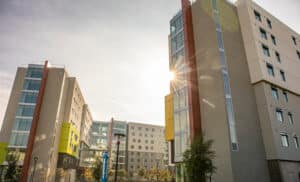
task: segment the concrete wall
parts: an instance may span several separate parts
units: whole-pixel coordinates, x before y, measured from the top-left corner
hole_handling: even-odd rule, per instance
[[[34,181],[54,181],[58,154],[58,147],[60,139],[60,131],[62,119],[62,113],[60,109],[64,110],[64,107],[61,107],[65,100],[66,96],[62,94],[66,89],[65,80],[66,74],[64,69],[51,68],[49,71],[48,76],[46,87],[43,99],[39,121],[32,154],[32,157],[29,170],[31,175],[33,168],[33,161],[34,157],[38,157],[36,168],[36,172],[34,177]]]
[[[225,102],[225,95],[218,48],[215,23],[213,18],[211,1],[197,1],[193,6],[193,16],[194,32],[196,47],[196,53],[198,72],[199,89],[201,105],[202,126],[205,138],[214,140],[213,148],[216,152],[216,158],[214,162],[218,169],[213,178],[214,181],[250,181],[248,182],[259,181],[263,182],[270,181],[269,177],[262,138],[260,125],[257,112],[254,91],[252,87],[248,70],[247,60],[243,44],[244,44],[242,37],[236,8],[224,1],[218,1],[218,7],[228,68],[232,99],[236,125],[237,137],[239,147],[239,151],[232,151],[229,136]]]
[[[8,103],[3,121],[3,122],[0,134],[0,142],[10,143],[9,142],[11,134],[11,131],[15,122],[15,118],[19,103],[19,100],[21,95],[21,91],[23,87],[24,78],[26,74],[26,68],[18,68],[16,74],[12,89]]]

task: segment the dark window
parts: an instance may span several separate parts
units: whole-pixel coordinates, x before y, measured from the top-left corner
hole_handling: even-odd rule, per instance
[[[257,20],[261,22],[261,16],[259,12],[258,14],[258,12],[254,10],[254,14],[256,19]]]
[[[267,23],[269,28],[272,29],[272,24],[270,20],[268,19],[267,18]]]
[[[22,94],[20,100],[21,103],[36,103],[37,98],[38,94],[39,93],[29,92],[22,92]]]
[[[286,81],[285,72],[282,70],[280,70],[280,73],[282,81]]]
[[[272,42],[275,46],[276,44],[276,39],[274,35],[271,35]]]
[[[274,76],[275,75],[274,72],[273,66],[271,64],[267,63],[267,69],[268,73],[270,76]]]
[[[295,37],[293,35],[292,38],[294,45],[297,45],[297,42]]]
[[[300,60],[300,52],[299,51],[295,51],[297,52],[298,59]]]
[[[286,102],[288,102],[288,93],[285,91],[283,91],[283,94]]]
[[[261,37],[266,40],[267,40],[267,34],[265,30],[261,28],[260,27],[260,31]]]
[[[265,45],[262,44],[263,54],[266,56],[270,57],[270,55],[269,48]]]
[[[277,52],[275,52],[275,55],[278,62],[281,63],[281,61],[280,54]]]

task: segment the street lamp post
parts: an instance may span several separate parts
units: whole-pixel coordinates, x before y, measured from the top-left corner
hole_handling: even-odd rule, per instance
[[[116,133],[113,135],[117,137],[117,153],[116,157],[115,172],[115,178],[114,182],[117,182],[117,178],[118,168],[118,164],[119,152],[120,138],[121,137],[125,137],[125,134],[123,133]]]
[[[38,160],[38,157],[34,157],[34,162],[33,171],[31,176],[31,180],[29,181],[33,182],[34,177],[36,168],[36,164]]]

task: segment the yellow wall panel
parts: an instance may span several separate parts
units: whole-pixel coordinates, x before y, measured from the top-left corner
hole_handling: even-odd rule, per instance
[[[79,140],[80,136],[79,135],[79,131],[69,122],[63,122],[62,124],[60,141],[59,148],[59,152],[61,153],[65,153],[75,157],[78,158],[79,148]]]
[[[174,116],[173,99],[173,94],[168,94],[170,95],[165,96],[165,138],[167,141],[174,140]]]
[[[8,149],[7,148],[8,144],[6,143],[0,143],[0,164],[1,164],[5,161],[7,153],[8,153]]]

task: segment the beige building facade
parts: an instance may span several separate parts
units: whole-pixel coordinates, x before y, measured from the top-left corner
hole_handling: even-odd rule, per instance
[[[300,161],[299,138],[300,124],[299,80],[300,76],[297,70],[300,66],[300,36],[295,32],[251,0],[239,0],[234,5],[224,0],[197,0],[190,4],[183,0],[183,10],[174,16],[170,22],[170,70],[176,72],[176,78],[171,83],[171,92],[168,98],[173,98],[173,134],[167,131],[170,148],[175,151],[173,155],[171,151],[170,159],[176,163],[177,176],[176,180],[181,182],[186,181],[184,169],[181,165],[183,153],[193,139],[192,132],[196,121],[201,125],[201,133],[205,138],[214,140],[213,149],[216,153],[214,161],[218,171],[212,177],[212,181],[233,182],[249,182],[253,181],[268,182],[300,182]],[[195,120],[190,117],[177,117],[178,113],[185,110],[189,112],[196,112],[200,114],[200,120]],[[199,107],[195,107],[191,101],[196,99],[188,88],[197,86],[199,97]],[[193,78],[198,84],[190,86],[191,72],[196,72]],[[187,131],[189,136],[187,140],[183,135]],[[190,59],[195,59],[195,64],[191,64]],[[194,47],[194,51],[190,50]]]
[[[127,165],[126,163],[128,173],[130,178],[137,181],[141,180],[138,172],[142,169],[148,170],[153,169],[167,169],[168,165],[168,149],[167,144],[164,138],[164,126],[159,126],[139,123],[129,122],[127,128],[128,132],[127,143]]]
[[[78,83],[74,77],[70,77],[64,68],[54,66],[33,64],[26,67],[19,67],[17,71],[0,134],[0,141],[3,147],[5,152],[1,151],[1,155],[5,155],[9,152],[14,151],[20,151],[21,156],[30,155],[30,161],[27,172],[25,174],[26,178],[20,179],[24,181],[33,179],[35,181],[54,181],[62,179],[73,181],[75,180],[77,162],[79,157],[80,141],[85,142],[87,139],[85,134],[88,126],[91,121],[91,117],[79,87]],[[32,153],[27,152],[33,125],[38,114],[38,116],[32,149]],[[19,163],[24,171],[23,160],[25,157],[21,157]],[[40,113],[37,113],[37,107],[40,107]],[[43,92],[43,97],[40,97],[40,92]],[[5,160],[0,161],[5,164]],[[40,88],[44,86],[44,90]],[[40,99],[40,106],[38,104]],[[35,172],[33,177],[33,170]],[[46,73],[46,79],[44,79]],[[62,162],[67,160],[68,162]]]

